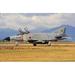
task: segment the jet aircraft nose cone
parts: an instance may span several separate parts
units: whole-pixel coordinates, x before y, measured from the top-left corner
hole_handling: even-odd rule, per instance
[[[10,41],[10,37],[7,37],[3,40]]]

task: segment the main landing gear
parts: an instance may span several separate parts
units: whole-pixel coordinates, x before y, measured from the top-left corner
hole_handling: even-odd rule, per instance
[[[35,43],[34,41],[33,46],[37,46],[36,41]]]
[[[48,46],[51,46],[51,41],[49,41],[48,44]]]

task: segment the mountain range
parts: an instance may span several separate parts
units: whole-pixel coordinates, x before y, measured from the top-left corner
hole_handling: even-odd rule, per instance
[[[0,40],[4,39],[6,37],[16,35],[20,33],[16,30],[8,28],[0,28]],[[75,41],[75,27],[69,25],[65,25],[66,29],[66,33],[69,37],[73,38],[69,40],[74,41]],[[52,28],[53,29],[47,28],[42,28],[44,27],[40,28],[40,27],[34,30],[30,31],[30,32],[34,33],[38,32],[39,33],[40,32],[45,33],[43,32],[48,33],[49,33],[61,27],[60,25],[60,27]]]

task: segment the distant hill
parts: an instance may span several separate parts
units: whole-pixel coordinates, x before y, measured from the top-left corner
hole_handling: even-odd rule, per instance
[[[66,29],[66,34],[72,38],[72,41],[75,41],[75,27],[71,26],[67,26]]]
[[[0,28],[0,40],[4,39],[6,37],[18,34],[18,31],[12,29],[6,28]]]
[[[66,34],[73,36],[75,36],[75,27],[68,25],[64,25],[66,29]],[[42,32],[48,32],[48,33],[58,29],[59,28],[63,27],[64,26],[59,26],[61,27],[58,27],[50,29],[43,30]]]
[[[65,25],[66,29],[66,33],[69,37],[73,38],[68,40],[75,41],[75,27],[69,25]],[[58,27],[50,29],[43,30],[42,32],[44,32],[48,33],[53,31],[61,27],[63,26],[61,26],[59,27]]]

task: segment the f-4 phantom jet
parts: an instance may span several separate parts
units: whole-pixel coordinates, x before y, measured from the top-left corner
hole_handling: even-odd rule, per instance
[[[25,29],[25,31],[21,31],[23,30],[19,29],[20,34],[13,36],[7,37],[3,40],[9,41],[12,40],[19,41],[17,42],[21,41],[25,41],[31,43],[35,46],[36,46],[36,45],[41,43],[42,44],[46,44],[51,45],[51,42],[56,41],[62,40],[66,39],[66,34],[65,33],[66,29],[65,26],[61,26],[63,27],[60,27],[52,32],[48,33],[50,32],[46,33],[32,33]]]

